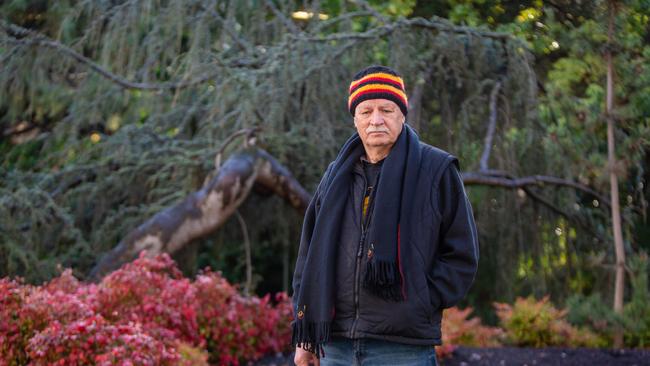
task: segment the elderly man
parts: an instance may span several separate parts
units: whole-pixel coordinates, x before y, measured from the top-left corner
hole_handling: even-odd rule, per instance
[[[292,342],[296,347],[294,362],[300,366],[311,363],[327,365],[436,365],[434,345],[441,344],[441,309],[453,306],[464,297],[474,279],[478,263],[478,240],[471,208],[460,177],[457,159],[448,153],[420,142],[414,130],[405,123],[408,107],[403,80],[395,70],[382,66],[371,66],[356,74],[350,84],[348,105],[357,131],[342,147],[336,159],[328,167],[306,212],[293,282],[295,317]]]

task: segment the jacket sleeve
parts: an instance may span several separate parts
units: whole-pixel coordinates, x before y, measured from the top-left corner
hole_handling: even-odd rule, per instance
[[[317,215],[319,210],[321,197],[324,193],[323,193],[325,182],[327,181],[332,164],[330,164],[324,174],[311,200],[305,213],[298,253],[295,266],[292,284],[293,293],[292,298],[294,309],[298,308],[296,302],[300,287],[304,266],[312,236]]]
[[[433,194],[437,194],[441,219],[439,242],[429,279],[433,291],[430,291],[434,308],[448,308],[454,306],[465,296],[474,280],[478,267],[479,252],[477,232],[471,206],[456,164],[450,163],[442,175],[436,190]]]

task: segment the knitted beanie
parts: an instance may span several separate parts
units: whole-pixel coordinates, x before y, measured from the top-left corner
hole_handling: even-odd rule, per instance
[[[403,114],[406,116],[408,111],[408,102],[403,81],[399,74],[391,68],[384,66],[370,66],[360,71],[354,76],[349,88],[349,93],[348,106],[350,113],[354,116],[357,105],[365,100],[376,99],[385,99],[390,100],[397,104]]]

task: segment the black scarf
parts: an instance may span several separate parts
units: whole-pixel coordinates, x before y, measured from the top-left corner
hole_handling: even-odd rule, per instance
[[[316,218],[313,210],[308,209],[302,234],[311,235],[310,243],[298,292],[293,327],[292,343],[319,355],[323,352],[321,346],[329,340],[331,322],[334,316],[335,280],[336,259],[340,236],[341,220],[346,205],[354,165],[365,152],[359,136],[356,132],[343,146],[333,164],[323,191],[322,205]],[[400,252],[404,250],[401,245],[408,242],[408,230],[400,231],[400,224],[410,222],[414,190],[419,175],[420,157],[420,146],[418,137],[413,129],[404,124],[400,134],[383,164],[374,200],[373,225],[367,234],[369,242],[374,245],[374,253],[366,264],[363,286],[373,294],[389,301],[404,301],[406,296]],[[313,223],[313,231],[309,233],[311,223]]]

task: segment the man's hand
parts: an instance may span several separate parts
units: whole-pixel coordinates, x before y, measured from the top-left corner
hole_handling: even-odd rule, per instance
[[[296,347],[296,350],[294,358],[294,362],[296,366],[307,366],[313,363],[313,365],[318,366],[320,365],[320,361],[318,357],[314,354],[308,351],[307,351],[300,347]]]

